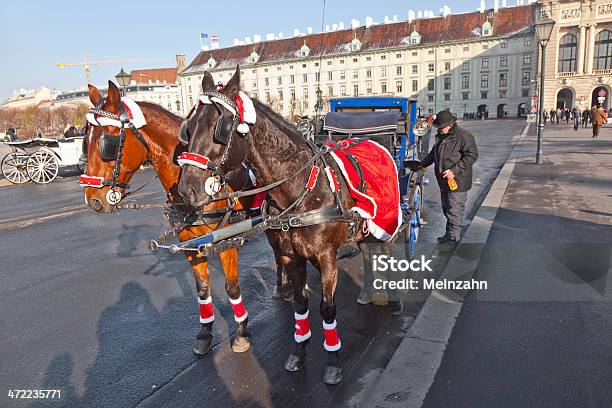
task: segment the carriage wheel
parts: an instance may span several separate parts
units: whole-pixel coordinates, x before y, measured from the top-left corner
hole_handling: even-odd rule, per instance
[[[405,251],[406,259],[414,259],[416,243],[418,239],[418,235],[420,226],[420,222],[422,203],[422,191],[420,185],[415,185],[413,189],[410,206],[411,204],[412,213],[409,224],[405,229]]]
[[[45,151],[38,151],[32,154],[31,154],[26,163],[27,172],[33,182],[40,184],[46,184],[51,182],[57,177],[59,169],[59,163],[54,155]]]
[[[22,184],[31,180],[27,172],[26,165],[28,154],[13,152],[7,155],[2,159],[0,167],[3,176],[13,184]]]

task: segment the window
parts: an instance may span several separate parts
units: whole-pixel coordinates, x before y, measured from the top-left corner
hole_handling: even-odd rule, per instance
[[[489,45],[486,44],[481,47],[486,50],[487,49],[489,49]]]
[[[508,48],[508,43],[504,42],[501,43],[501,48],[503,49]]]
[[[344,59],[340,59],[339,63],[342,64],[344,64]]]
[[[481,68],[484,69],[488,69],[489,65],[489,58],[482,58],[481,61]]]
[[[359,94],[359,88],[357,84],[354,84],[353,87],[353,96],[358,96]]]
[[[528,71],[524,71],[522,74],[522,85],[530,85],[530,72]]]
[[[277,83],[278,85],[282,85],[282,77],[278,77]]]
[[[397,53],[396,56],[397,59],[401,59],[402,58],[402,54],[401,53]]]
[[[303,78],[302,82],[305,83],[309,82],[308,81],[308,76],[307,74],[303,74]]]
[[[488,92],[481,92],[481,99],[487,99],[488,97]]]
[[[326,74],[328,74],[327,77],[328,81],[332,81],[333,79],[333,72],[331,71]]]
[[[266,103],[269,103],[271,98],[270,96],[270,92],[268,91],[266,91],[265,94],[265,99]]]
[[[380,77],[386,77],[386,67],[381,67],[380,70]]]
[[[402,91],[402,81],[396,81],[396,91],[397,93],[401,93]]]
[[[451,68],[451,63],[447,61],[446,63],[445,61],[445,71],[449,71]]]
[[[345,85],[341,85],[340,90],[341,96],[345,96],[347,95],[346,91],[346,87]]]
[[[302,96],[303,94],[303,99],[307,100],[308,98],[308,88],[303,88]]]
[[[308,101],[306,100],[304,100],[302,105],[303,107],[303,109],[308,109]]]
[[[469,89],[469,83],[470,77],[468,76],[462,76],[462,89]]]
[[[428,72],[434,72],[435,70],[435,68],[434,63],[429,63],[428,66]]]
[[[500,66],[503,67],[507,67],[507,64],[508,60],[507,56],[504,56],[500,57]]]
[[[469,100],[469,93],[462,93],[462,100]]]
[[[328,61],[327,62],[328,67],[329,66],[332,65],[332,61],[330,60]]]
[[[483,74],[482,76],[481,74],[481,88],[488,88],[488,76],[487,74]]]
[[[267,73],[268,72],[268,68],[265,68],[264,71],[265,72]]]
[[[307,66],[307,64],[302,64],[302,68],[306,68]]]
[[[281,66],[278,66],[277,69],[277,71],[280,71],[281,70]]]
[[[328,96],[331,97],[333,96],[333,86],[328,86]]]
[[[432,55],[436,52],[433,50],[429,50],[428,53],[430,55]]]
[[[531,45],[531,41],[529,40],[525,40],[524,42],[524,46],[528,47],[529,46]]]
[[[413,56],[418,56],[418,52],[416,51],[415,51],[410,54]]]
[[[192,86],[190,85],[188,85],[188,93],[192,93]]]
[[[366,69],[366,78],[371,78],[372,76],[372,70],[370,69]]]
[[[444,80],[444,90],[450,90],[451,88],[451,78],[449,77],[445,77]]]
[[[507,87],[507,80],[508,74],[505,72],[503,72],[499,74],[499,87]]]
[[[402,73],[402,66],[396,66],[396,75],[401,75]]]
[[[523,88],[521,93],[522,93],[522,97],[528,97],[529,95],[529,88]]]
[[[356,70],[353,70],[352,75],[353,79],[358,79],[359,75],[358,70],[354,69]]]
[[[252,88],[256,88],[257,87],[257,83],[258,82],[254,81],[252,83]]]
[[[444,101],[450,101],[451,97],[451,95],[449,94],[444,94]]]
[[[371,61],[371,56],[367,56],[366,59],[366,61]]]
[[[341,80],[345,80],[345,71],[340,71],[340,78]]]
[[[387,83],[385,82],[381,82],[381,93],[387,93]]]
[[[500,90],[499,93],[499,98],[506,98],[507,96],[507,90]]]
[[[524,65],[528,65],[531,64],[531,54],[529,53],[527,54],[523,54],[523,63]]]
[[[434,91],[435,89],[435,81],[434,79],[430,79],[429,78],[427,87],[428,91]]]
[[[277,92],[279,100],[282,101],[283,99],[283,91],[279,89]]]
[[[433,102],[434,100],[434,95],[428,95],[428,102]]]
[[[469,47],[468,46],[464,46],[463,49],[464,52],[468,52],[469,51]]]
[[[353,60],[351,60],[355,63],[356,63],[358,62],[358,58],[353,58]]]
[[[597,70],[612,69],[612,31],[608,30],[603,30],[596,36],[595,45],[593,67]]]
[[[294,75],[290,75],[290,84],[294,84],[295,82],[295,77]]]
[[[295,93],[295,89],[291,89],[290,91],[290,95],[292,100],[295,100],[296,96]]]
[[[265,78],[264,81],[265,86],[269,86],[269,78]]]
[[[315,74],[315,80],[316,82],[320,82],[320,74],[321,73],[317,72]]]
[[[380,58],[382,60],[386,60],[386,55],[381,55]]]
[[[294,69],[294,66],[293,65],[289,65],[289,69]]]
[[[411,69],[413,74],[417,74],[418,72],[418,65],[414,64],[415,65],[412,65]]]
[[[370,82],[366,83],[366,94],[372,94],[372,84],[373,83]]]
[[[417,92],[418,90],[418,80],[412,80],[412,90],[413,92]]]
[[[464,61],[462,65],[462,70],[466,71],[469,70],[469,65],[470,65],[469,61]]]

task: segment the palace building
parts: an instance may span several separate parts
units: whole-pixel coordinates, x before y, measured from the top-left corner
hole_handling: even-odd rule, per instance
[[[447,108],[460,116],[464,113],[486,112],[489,117],[522,116],[530,111],[537,61],[537,42],[534,37],[534,6],[529,5],[464,13],[375,24],[370,17],[366,25],[353,24],[353,28],[250,43],[200,52],[188,66],[179,73],[184,114],[196,103],[200,94],[203,73],[208,70],[217,82],[227,83],[238,64],[241,69],[242,90],[264,102],[288,118],[306,114],[314,115],[316,102],[320,97],[326,111],[329,97],[392,95],[418,98],[417,106],[422,113],[432,113]]]
[[[548,110],[559,107],[564,108],[578,107],[582,110],[588,109],[599,102],[607,109],[611,109],[610,94],[612,90],[612,0],[552,1],[540,1],[542,13],[556,22],[546,50],[544,106]]]

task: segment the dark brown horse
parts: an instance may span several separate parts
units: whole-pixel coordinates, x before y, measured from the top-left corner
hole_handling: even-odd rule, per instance
[[[132,130],[126,127],[125,131],[126,135],[120,162],[119,183],[128,183],[139,168],[149,158],[167,195],[167,204],[185,212],[191,212],[194,208],[185,204],[178,192],[178,182],[181,169],[176,162],[176,157],[185,148],[178,140],[179,128],[183,119],[155,104],[146,102],[137,103],[146,120],[146,125],[137,130],[144,143],[139,140]],[[116,207],[108,203],[106,198],[110,186],[94,187],[89,184],[97,179],[112,180],[115,160],[102,160],[99,143],[103,133],[106,138],[119,136],[121,129],[113,126],[97,126],[93,124],[87,136],[87,172],[80,180],[85,188],[85,199],[88,205],[97,212],[105,213],[113,211]],[[199,301],[201,326],[193,352],[201,356],[211,350],[212,338],[212,325],[214,321],[207,259],[193,253],[185,253],[194,273]],[[238,257],[236,249],[230,249],[218,254],[226,277],[225,287],[234,311],[234,316],[237,323],[237,332],[232,344],[232,349],[236,352],[244,352],[250,348],[250,336],[247,329],[248,315],[242,302],[238,277]],[[121,110],[121,99],[119,91],[115,84],[109,81],[108,96],[104,99],[98,89],[89,85],[89,96],[92,104],[105,112],[117,115]],[[185,240],[210,232],[216,225],[187,226],[178,233],[179,240]],[[229,183],[231,188],[243,189],[245,180],[248,176],[244,167],[239,167]],[[225,202],[214,202],[203,207],[202,212],[225,208]],[[237,210],[250,207],[250,199],[240,200],[236,207]],[[123,192],[124,187],[113,187]]]
[[[289,208],[292,215],[341,204],[345,208],[351,208],[355,202],[349,194],[345,181],[339,177],[339,198],[335,197],[330,184],[320,179],[308,193],[304,195],[305,185],[309,185],[313,175],[313,167],[307,164],[315,157],[316,151],[298,134],[294,127],[273,111],[258,101],[252,101],[256,112],[256,122],[250,126],[250,133],[245,133],[236,126],[236,115],[242,102],[235,100],[240,91],[240,73],[239,68],[221,92],[215,92],[214,80],[209,73],[205,73],[202,83],[205,95],[209,96],[210,102],[201,106],[186,120],[190,137],[188,152],[197,154],[213,165],[206,169],[189,166],[183,168],[179,185],[179,192],[190,205],[207,205],[219,196],[211,197],[205,191],[204,181],[211,176],[211,170],[218,175],[233,169],[244,161],[255,173],[261,185],[269,185],[291,175],[286,182],[268,191],[268,214],[274,216]],[[324,346],[328,356],[324,379],[327,384],[338,384],[342,379],[342,370],[338,357],[338,351],[341,345],[336,328],[336,306],[334,300],[338,278],[337,252],[341,246],[349,242],[363,242],[365,234],[362,230],[362,221],[349,222],[345,219],[296,228],[268,231],[268,237],[277,257],[285,268],[292,284],[296,324],[294,349],[284,367],[290,371],[297,371],[303,367],[307,342],[311,335],[308,317],[308,301],[306,285],[306,264],[309,260],[320,272],[322,288],[321,313],[325,338]],[[341,173],[332,159],[327,159],[335,174]]]

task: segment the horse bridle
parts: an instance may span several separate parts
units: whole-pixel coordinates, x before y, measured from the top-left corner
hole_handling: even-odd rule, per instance
[[[103,161],[110,161],[115,160],[111,179],[106,179],[101,177],[89,176],[81,176],[81,186],[99,188],[106,186],[111,187],[107,195],[107,201],[111,204],[116,206],[122,198],[122,193],[115,188],[129,189],[129,183],[118,181],[120,173],[126,134],[126,125],[144,147],[149,155],[149,146],[129,117],[129,115],[123,103],[119,105],[119,114],[108,112],[102,109],[107,99],[103,99],[95,107],[90,109],[89,113],[93,114],[93,119],[97,124],[92,126],[99,127],[101,134],[99,142],[100,153]],[[119,121],[121,124],[119,136],[104,133],[104,128],[97,119],[99,115],[110,119]]]
[[[239,120],[238,109],[237,104],[224,94],[216,91],[205,91],[202,96],[198,104],[193,107],[187,117],[183,122],[180,128],[179,135],[179,140],[189,146],[191,142],[191,136],[188,129],[188,122],[201,104],[212,104],[218,114],[213,136],[213,142],[225,146],[223,153],[216,162],[201,154],[189,152],[184,153],[179,156],[178,162],[181,167],[188,165],[211,171],[213,175],[207,179],[205,184],[207,192],[211,196],[220,191],[222,187],[226,189],[226,179],[225,174],[221,168],[223,164],[227,161],[231,147],[234,133],[239,133],[236,131]],[[223,125],[225,117],[224,109],[229,111],[232,115],[232,126],[228,134],[223,134]],[[245,139],[246,135],[239,134]],[[206,101],[202,103],[202,98]]]

